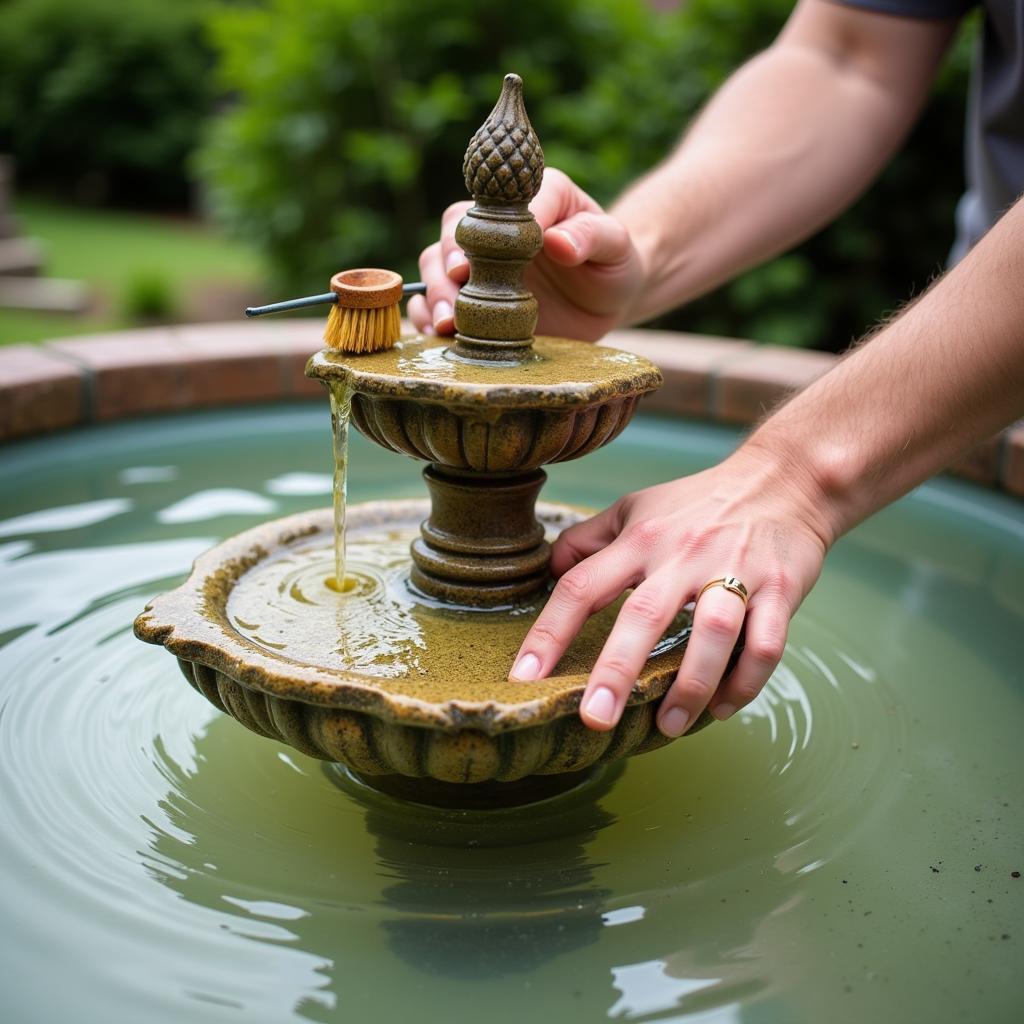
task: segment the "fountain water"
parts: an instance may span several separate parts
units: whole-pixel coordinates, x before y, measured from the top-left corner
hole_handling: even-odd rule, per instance
[[[522,282],[524,267],[541,247],[542,233],[527,205],[540,187],[544,157],[523,105],[521,79],[508,75],[495,108],[470,142],[463,168],[474,203],[456,230],[472,271],[456,302],[454,343],[417,335],[385,351],[354,355],[324,349],[311,358],[306,374],[322,380],[330,390],[336,441],[335,511],[283,519],[234,538],[197,560],[193,576],[181,589],[156,599],[136,621],[136,634],[175,653],[187,678],[214,703],[252,729],[367,775],[417,777],[419,798],[452,798],[439,784],[512,783],[529,776],[571,774],[667,743],[654,724],[656,704],[676,674],[689,634],[689,616],[682,611],[644,667],[619,726],[609,734],[587,730],[576,715],[583,687],[619,605],[593,617],[550,679],[530,684],[508,682],[505,673],[546,593],[551,537],[585,513],[571,506],[536,504],[547,464],[577,459],[613,441],[633,416],[640,398],[662,382],[657,367],[636,355],[575,341],[534,336],[538,305]],[[347,411],[358,430],[380,446],[430,463],[423,473],[432,502],[343,507]],[[334,590],[348,590],[339,601],[324,593],[323,548],[333,525],[339,553],[343,529],[355,553],[347,580],[341,554],[335,557]],[[711,721],[705,713],[690,734]],[[491,799],[509,798],[498,786]]]
[[[814,1022],[1016,1020],[1020,1013],[1020,925],[1024,910],[1024,810],[1018,797],[1024,706],[1024,507],[1006,496],[947,479],[930,483],[840,541],[793,624],[783,663],[759,699],[728,723],[650,754],[622,761],[558,797],[527,806],[460,810],[425,807],[360,784],[346,772],[241,728],[184,685],[164,651],[135,641],[129,624],[146,597],[183,579],[196,553],[272,514],[289,516],[330,495],[326,409],[305,404],[195,412],[88,427],[0,447],[0,871],[0,994],[4,1020],[215,1024],[240,1017],[266,1024],[406,1020],[515,1024],[531,1015],[561,1020]],[[639,416],[616,444],[551,471],[553,498],[603,504],[654,479],[700,471],[729,453],[737,434],[720,426]],[[352,500],[409,497],[420,487],[414,465],[352,433]],[[327,512],[317,578],[334,571]],[[353,541],[352,564],[371,561]],[[320,583],[319,599],[343,605]]]

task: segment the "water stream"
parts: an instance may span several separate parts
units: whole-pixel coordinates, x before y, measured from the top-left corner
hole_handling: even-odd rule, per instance
[[[333,484],[334,534],[334,580],[328,578],[327,585],[340,593],[345,593],[355,588],[356,582],[346,577],[346,525],[348,446],[352,394],[350,390],[344,383],[336,383],[329,388],[333,444],[334,469]]]
[[[519,1024],[523,1019],[734,1022],[1016,1021],[1020,1013],[1024,851],[1020,740],[1024,726],[1024,520],[1023,506],[952,481],[927,486],[842,540],[793,624],[783,664],[760,699],[733,720],[614,769],[547,803],[496,811],[449,811],[409,805],[366,789],[342,772],[250,733],[188,688],[167,652],[135,641],[130,622],[148,598],[182,579],[193,557],[219,539],[271,517],[328,504],[333,490],[324,410],[267,408],[126,423],[9,446],[0,452],[0,938],[0,1017],[13,1022],[429,1021]],[[545,497],[601,505],[630,489],[704,466],[727,452],[735,437],[725,430],[641,420],[610,448],[553,470]],[[417,465],[352,438],[351,500],[423,496]]]

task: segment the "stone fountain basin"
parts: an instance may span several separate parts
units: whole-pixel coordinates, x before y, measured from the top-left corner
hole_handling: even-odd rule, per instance
[[[336,638],[325,635],[307,637],[300,660],[253,641],[232,613],[232,600],[258,577],[260,568],[295,551],[333,543],[332,510],[320,509],[269,522],[231,538],[199,557],[187,582],[152,601],[134,623],[137,637],[174,653],[187,680],[212,703],[255,732],[287,743],[310,756],[343,764],[365,775],[396,775],[455,783],[510,782],[529,776],[572,773],[658,748],[669,742],[655,727],[655,708],[676,674],[689,636],[688,617],[682,612],[668,649],[653,655],[636,683],[617,728],[601,733],[584,727],[576,712],[590,671],[618,605],[593,618],[549,679],[532,683],[510,682],[506,678],[515,650],[534,616],[520,613],[510,636],[505,628],[505,651],[487,624],[496,612],[463,611],[461,624],[448,623],[430,638],[430,663],[422,673],[386,679],[367,672],[338,669],[325,654]],[[430,509],[425,499],[363,503],[349,509],[349,544],[370,532],[415,531]],[[590,513],[581,508],[542,502],[537,513],[550,537]],[[478,667],[468,675],[458,670],[459,658],[469,656]],[[697,732],[712,720],[705,712],[687,735]],[[323,658],[307,645],[323,647]],[[356,598],[334,595],[338,602]],[[481,676],[480,659],[488,664]]]
[[[637,354],[578,341],[542,336],[535,338],[531,357],[516,365],[452,359],[447,341],[411,334],[386,351],[355,356],[324,350],[311,356],[306,373],[326,383],[342,384],[352,391],[352,421],[363,435],[389,450],[454,469],[493,473],[521,472],[582,457],[613,441],[631,420],[640,398],[661,386],[662,374],[654,364]]]

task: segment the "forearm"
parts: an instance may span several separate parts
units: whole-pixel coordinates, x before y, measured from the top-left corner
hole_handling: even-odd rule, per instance
[[[613,206],[612,213],[626,224],[644,266],[644,288],[623,319],[638,322],[692,299],[800,241],[827,223],[860,194],[887,161],[917,115],[938,62],[955,26],[947,22],[912,22],[804,0],[774,45],[737,71],[716,94],[677,149],[664,163],[638,182]]]
[[[746,443],[747,453],[775,467],[777,473],[805,481],[811,503],[818,506],[827,543],[944,467],[1024,412],[1024,202],[1020,199],[965,259],[891,323],[767,420]]]

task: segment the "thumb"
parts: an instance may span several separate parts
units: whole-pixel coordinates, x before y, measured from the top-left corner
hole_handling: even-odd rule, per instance
[[[631,242],[627,229],[620,221],[608,214],[585,211],[575,214],[547,230],[544,235],[544,253],[552,261],[562,266],[573,267],[589,262],[601,264],[613,264],[625,261],[631,250]]]

